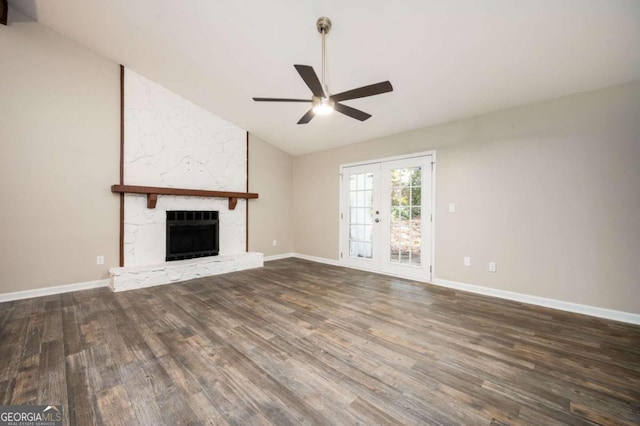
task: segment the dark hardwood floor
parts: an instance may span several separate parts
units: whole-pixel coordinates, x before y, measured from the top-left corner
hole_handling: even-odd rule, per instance
[[[467,425],[640,424],[640,327],[496,299],[374,274],[298,260],[288,259],[267,263],[264,268],[123,293],[99,289],[0,304],[0,405],[62,403],[67,423],[73,425],[284,424],[462,424]]]

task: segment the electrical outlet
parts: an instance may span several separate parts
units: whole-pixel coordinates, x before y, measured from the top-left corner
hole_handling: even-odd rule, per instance
[[[463,259],[464,266],[471,266],[471,264],[470,257],[464,257],[464,261]]]
[[[489,272],[496,272],[497,268],[496,270],[496,263],[494,262],[490,262],[489,265]]]
[[[96,265],[103,265],[104,263],[104,256],[100,255],[96,257]]]
[[[277,240],[273,240],[272,243],[273,246],[277,246]]]

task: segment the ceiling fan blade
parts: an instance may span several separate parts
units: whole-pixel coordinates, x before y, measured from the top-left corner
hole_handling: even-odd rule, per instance
[[[254,97],[253,99],[254,101],[265,102],[311,102],[311,100],[309,99],[300,99],[280,98],[258,98]]]
[[[315,115],[312,109],[310,109],[306,114],[301,117],[301,119],[296,123],[299,124],[306,124],[311,121],[311,120]]]
[[[364,121],[371,117],[371,115],[362,111],[339,103],[335,103],[334,108],[337,111],[348,116],[361,121]]]
[[[319,97],[325,97],[324,91],[320,82],[317,75],[311,66],[303,65],[294,65],[299,74],[304,81],[310,89],[314,96]]]
[[[386,82],[382,82],[358,88],[347,91],[331,96],[332,99],[336,102],[366,97],[380,94],[388,92],[393,91],[393,87],[389,81],[384,81]]]

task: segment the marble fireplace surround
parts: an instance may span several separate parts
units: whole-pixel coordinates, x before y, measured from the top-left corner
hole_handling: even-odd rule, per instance
[[[113,190],[118,186],[132,186],[229,192],[244,193],[247,185],[247,148],[245,131],[128,69],[124,69],[124,108],[123,181],[112,187],[112,192],[124,192],[124,241],[123,246],[124,266],[110,269],[110,286],[115,292],[165,284],[263,266],[263,254],[246,252],[246,217],[247,199],[212,197],[135,193]],[[166,234],[166,210],[214,210],[219,212],[220,254],[216,256],[185,260],[165,262]]]

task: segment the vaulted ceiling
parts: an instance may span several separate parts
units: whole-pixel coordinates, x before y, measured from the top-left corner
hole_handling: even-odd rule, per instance
[[[483,113],[640,79],[640,0],[370,0],[366,1],[324,0],[216,0],[9,0],[10,6],[117,63],[126,66],[292,154],[307,153],[446,122]],[[308,125],[295,124],[308,108],[305,103],[273,104],[252,102],[252,96],[310,98],[310,92],[292,65],[309,64],[320,74],[321,38],[315,27],[317,17],[328,16],[334,23],[327,40],[327,83],[332,94],[384,80],[392,81],[394,92],[343,103],[370,113],[373,117],[363,123],[339,114],[314,118]]]

